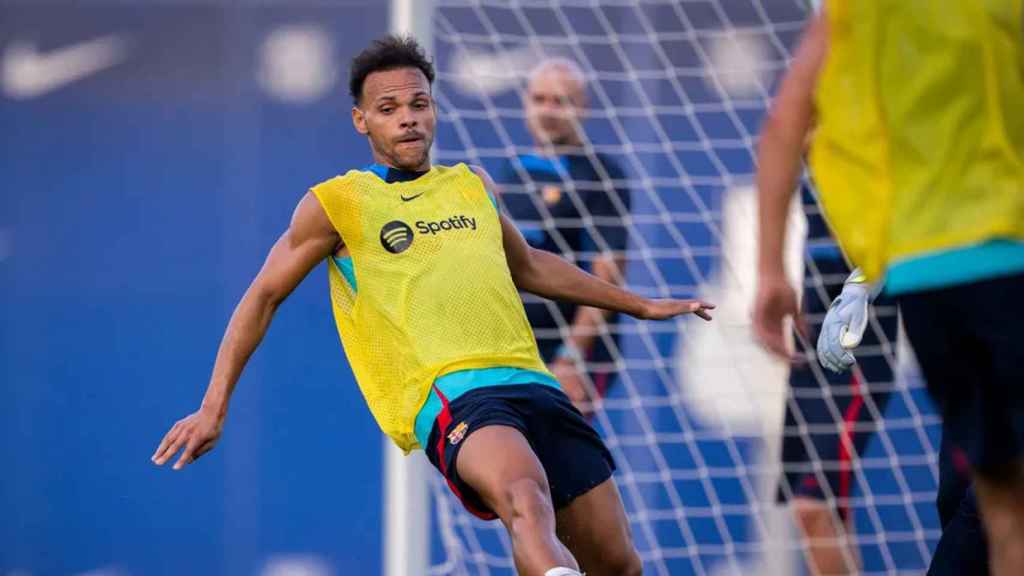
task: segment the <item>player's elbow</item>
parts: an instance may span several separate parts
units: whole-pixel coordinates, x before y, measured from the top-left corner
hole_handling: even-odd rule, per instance
[[[517,289],[528,292],[534,292],[536,288],[535,281],[535,276],[528,271],[518,268],[510,269],[512,279]]]
[[[513,281],[518,288],[525,291],[533,293],[542,292],[544,277],[542,262],[545,254],[537,249],[530,247],[509,267],[512,274]]]
[[[285,288],[266,278],[258,276],[248,290],[247,295],[257,307],[270,311],[275,310],[287,296],[288,292]]]

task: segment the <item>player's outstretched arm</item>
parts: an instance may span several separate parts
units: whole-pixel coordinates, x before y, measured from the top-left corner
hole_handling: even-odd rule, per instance
[[[758,339],[767,350],[783,358],[794,359],[787,346],[784,325],[785,318],[794,317],[798,331],[802,329],[796,292],[785,276],[783,261],[787,215],[801,166],[801,159],[814,114],[814,97],[818,74],[827,52],[827,24],[820,13],[811,23],[782,82],[762,129],[758,150],[757,186],[759,219],[758,240],[758,285],[754,308],[753,327]]]
[[[501,216],[504,246],[509,267],[513,280],[520,289],[549,299],[566,301],[625,313],[641,319],[666,319],[691,312],[706,320],[712,320],[709,311],[716,306],[699,300],[647,299],[602,280],[580,269],[555,254],[530,247],[513,224],[506,217]]]
[[[552,253],[530,247],[513,223],[504,216],[500,215],[504,249],[512,278],[518,288],[549,299],[565,301],[625,313],[641,319],[665,319],[691,312],[706,320],[711,320],[709,312],[715,305],[696,300],[647,299],[618,287],[584,271]],[[473,171],[481,178],[485,187],[493,193],[496,186],[488,174],[480,167],[472,167]]]
[[[164,437],[152,457],[154,464],[162,465],[183,450],[173,469],[179,470],[213,448],[221,433],[230,397],[246,363],[266,333],[276,309],[315,266],[340,246],[341,239],[330,223],[319,202],[312,193],[307,193],[298,204],[289,227],[271,249],[262,268],[247,290],[233,313],[221,342],[208,388],[199,409],[176,423]]]

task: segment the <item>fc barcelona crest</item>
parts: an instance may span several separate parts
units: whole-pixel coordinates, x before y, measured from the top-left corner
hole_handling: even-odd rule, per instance
[[[458,424],[448,435],[447,437],[451,445],[455,445],[459,443],[465,436],[468,430],[468,425],[463,421]]]
[[[562,196],[561,189],[555,185],[549,184],[542,187],[542,196],[547,205],[552,205],[557,204],[560,200]]]

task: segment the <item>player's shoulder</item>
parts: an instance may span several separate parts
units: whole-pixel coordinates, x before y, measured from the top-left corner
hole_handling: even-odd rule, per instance
[[[494,180],[486,169],[479,165],[473,164],[460,163],[449,168],[449,170],[457,170],[462,173],[475,177],[481,180],[485,186],[489,188],[493,185]]]
[[[550,178],[554,179],[561,178],[561,176],[568,168],[565,156],[545,156],[533,153],[519,153],[511,160],[528,175],[532,178],[538,178],[543,179]]]
[[[353,169],[342,174],[336,175],[316,183],[309,188],[313,191],[320,190],[324,191],[342,189],[351,185],[354,180],[366,174],[366,171]]]
[[[605,173],[611,178],[618,180],[624,178],[624,172],[619,161],[613,156],[606,153],[596,152],[591,155],[591,166],[598,174]]]
[[[460,163],[448,169],[453,170],[457,170],[461,173],[467,175],[480,183],[484,192],[496,209],[498,205],[496,199],[498,191],[498,187],[487,171],[481,166],[473,164]]]
[[[443,164],[433,164],[431,169],[441,176],[460,176],[476,174],[480,168],[479,166],[467,164],[463,162],[449,165]]]
[[[381,180],[373,171],[368,169],[351,169],[343,174],[336,175],[317,183],[310,187],[310,191],[320,198],[326,195],[335,195],[344,194],[371,184]]]
[[[441,164],[431,164],[431,171],[432,175],[431,185],[441,185],[452,180],[468,179],[472,181],[482,180],[485,186],[490,186],[492,181],[490,177],[487,173],[481,166],[461,162],[449,165]]]

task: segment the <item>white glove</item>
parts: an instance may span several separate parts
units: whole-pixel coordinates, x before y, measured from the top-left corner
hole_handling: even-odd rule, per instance
[[[868,316],[868,306],[878,293],[877,289],[864,281],[864,275],[856,268],[846,281],[840,295],[832,302],[822,325],[817,344],[818,361],[826,368],[837,373],[845,372],[856,362],[851,351],[860,344],[867,326]]]

